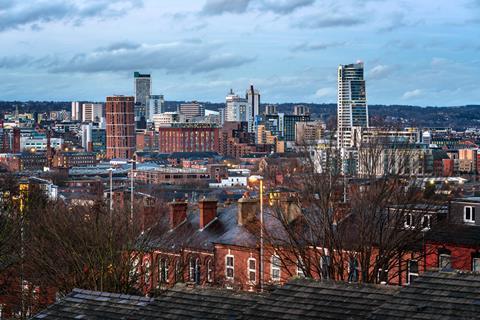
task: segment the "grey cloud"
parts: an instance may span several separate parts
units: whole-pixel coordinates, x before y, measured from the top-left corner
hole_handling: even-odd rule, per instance
[[[264,0],[260,5],[260,10],[271,11],[280,14],[285,14],[290,13],[300,8],[309,6],[314,4],[315,0]]]
[[[334,47],[339,47],[344,45],[346,43],[342,42],[322,43],[312,43],[304,42],[292,48],[292,51],[316,51],[325,50]]]
[[[314,16],[302,17],[302,21],[300,21],[293,25],[300,28],[306,28],[317,29],[321,28],[342,27],[349,27],[359,25],[366,23],[366,20],[358,17],[348,16],[320,16],[312,15]]]
[[[30,57],[26,56],[12,56],[10,57],[4,57],[0,58],[0,68],[5,69],[11,69],[24,67],[30,65],[31,59]]]
[[[142,5],[142,1],[138,0],[102,0],[92,1],[94,0],[84,1],[80,6],[74,0],[64,1],[56,0],[44,1],[36,0],[28,1],[12,0],[0,5],[0,31],[4,31],[10,29],[14,29],[26,26],[31,26],[35,29],[41,28],[41,24],[53,21],[73,22],[78,24],[82,19],[90,17],[119,16],[125,14],[128,8],[138,7]]]
[[[372,79],[381,79],[385,78],[389,76],[393,73],[394,70],[395,69],[390,66],[386,65],[381,65],[381,64],[373,67],[368,73],[369,78]]]
[[[139,48],[141,46],[140,44],[127,41],[122,41],[124,42],[117,42],[113,43],[106,47],[102,47],[98,48],[98,51],[109,51],[126,50],[130,50]]]
[[[233,13],[237,14],[244,13],[247,9],[250,3],[250,0],[207,0],[207,1],[202,9],[201,13],[205,15],[220,15],[224,13]]]
[[[129,71],[136,69],[148,69],[163,70],[169,73],[202,73],[222,69],[237,67],[254,61],[256,57],[244,57],[228,53],[219,53],[218,48],[200,43],[188,42],[150,45],[142,45],[135,48],[123,48],[119,50],[110,51],[106,50],[101,50],[86,54],[79,54],[67,61],[57,62],[50,70],[57,73],[70,72],[92,73],[99,72],[106,72]]]

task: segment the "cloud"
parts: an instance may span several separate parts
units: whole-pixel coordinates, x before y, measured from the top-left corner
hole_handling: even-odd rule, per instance
[[[325,16],[311,15],[313,16],[302,17],[302,20],[294,24],[295,27],[303,28],[318,29],[322,28],[343,27],[348,27],[360,25],[366,23],[365,19],[358,16]]]
[[[368,75],[370,79],[380,79],[388,77],[393,71],[393,68],[389,66],[385,65],[378,65],[374,67],[369,71]]]
[[[240,14],[246,12],[247,9],[250,3],[250,0],[207,0],[201,11],[202,14],[207,15],[220,15],[225,13],[229,13]]]
[[[303,7],[311,6],[316,0],[263,0],[260,5],[260,10],[266,11],[270,11],[279,14],[287,14],[292,12]]]
[[[292,48],[292,51],[316,51],[325,50],[330,48],[343,46],[346,43],[342,42],[322,43],[312,43],[304,42],[299,44]]]
[[[72,0],[52,0],[48,1],[34,0],[25,1],[17,0],[10,0],[0,6],[0,32],[11,29],[16,29],[27,26],[31,26],[35,30],[41,29],[42,24],[54,21],[68,22],[76,24],[80,24],[83,19],[95,17],[112,17],[121,16],[125,14],[130,10],[141,6],[143,2],[140,0],[87,0],[79,4]]]
[[[407,24],[405,20],[405,14],[402,12],[395,12],[389,17],[391,18],[386,20],[388,20],[388,24],[380,29],[380,31],[386,32],[390,32],[403,27],[407,26]]]
[[[448,62],[448,60],[444,58],[433,57],[431,62],[431,66],[434,67],[446,65]]]
[[[334,89],[330,87],[319,88],[315,93],[315,96],[318,97],[322,98],[326,97],[330,97],[334,96],[336,92],[335,89]]]
[[[66,61],[59,61],[49,69],[53,72],[61,73],[68,72],[92,73],[99,72],[107,72],[130,71],[138,69],[157,70],[163,70],[169,73],[203,73],[223,69],[237,67],[254,61],[256,57],[245,57],[230,53],[218,50],[218,45],[214,46],[196,41],[186,41],[181,42],[154,44],[149,44],[119,43],[113,44],[105,48],[100,48],[95,52],[78,54]]]
[[[413,89],[415,90],[408,91],[403,94],[402,99],[408,100],[409,99],[416,98],[422,95],[423,95],[423,91],[419,89]]]

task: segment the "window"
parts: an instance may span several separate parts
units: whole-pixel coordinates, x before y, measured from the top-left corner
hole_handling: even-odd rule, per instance
[[[418,261],[416,260],[409,260],[408,262],[407,279],[407,283],[409,284],[413,283],[414,279],[418,277],[419,275],[419,270]]]
[[[480,256],[477,254],[476,256],[472,257],[472,271],[476,272],[480,272]]]
[[[446,270],[451,269],[451,255],[449,254],[443,253],[439,255],[439,268],[442,270]]]
[[[358,262],[357,258],[353,257],[351,257],[349,263],[349,271],[348,282],[358,282]]]
[[[249,282],[254,284],[255,282],[256,284],[256,260],[253,258],[249,258],[247,263],[248,275]]]
[[[212,259],[208,258],[206,266],[207,266],[207,282],[212,282],[213,280],[213,272],[212,263]]]
[[[276,255],[272,255],[271,260],[271,279],[274,281],[279,281],[280,279],[281,265],[280,258]]]
[[[404,226],[406,228],[413,228],[413,215],[411,213],[407,213],[406,215],[405,213],[405,217]]]
[[[303,278],[305,277],[305,271],[304,273],[305,267],[305,266],[303,262],[301,257],[300,257],[297,262],[297,276]]]
[[[169,266],[169,262],[168,258],[163,259],[162,257],[159,262],[159,268],[158,273],[159,271],[159,283],[168,283],[169,281],[169,269],[168,271]]]
[[[464,209],[464,221],[470,223],[474,223],[475,221],[475,207],[469,206],[465,206]]]
[[[330,277],[329,267],[330,265],[330,257],[327,255],[325,255],[321,257],[321,266],[322,278],[325,279],[329,279]]]
[[[195,261],[193,257],[192,256],[189,260],[189,281],[194,282],[195,280]]]
[[[181,265],[179,260],[177,259],[174,264],[174,269],[175,267],[174,274],[174,278],[175,282],[182,282],[183,280],[183,273]]]
[[[426,230],[430,229],[431,225],[431,215],[429,214],[427,214],[422,217],[421,224],[423,229]]]
[[[381,284],[388,284],[388,274],[389,270],[388,260],[387,262],[385,257],[377,256],[377,259],[376,264],[378,268],[377,273],[377,282]]]
[[[144,282],[147,287],[150,281],[150,276],[151,272],[150,267],[150,261],[148,260],[146,260],[144,264]]]
[[[225,263],[226,265],[226,278],[229,279],[233,279],[234,277],[234,256],[232,255],[228,255],[227,254]]]

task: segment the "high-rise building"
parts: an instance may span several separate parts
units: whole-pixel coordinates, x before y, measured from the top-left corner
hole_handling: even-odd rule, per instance
[[[265,108],[265,114],[277,114],[278,112],[277,105],[266,105]]]
[[[71,117],[72,121],[81,121],[82,114],[81,111],[80,103],[75,101],[71,103]]]
[[[153,117],[154,115],[163,113],[166,111],[165,108],[164,96],[162,95],[150,95],[148,101],[147,115],[147,119],[151,124],[153,121]]]
[[[255,132],[254,123],[255,116],[260,115],[261,110],[260,109],[260,95],[259,90],[255,89],[253,85],[249,85],[251,86],[247,89],[246,96],[246,97],[249,107],[249,109],[247,113],[247,121],[249,124],[249,132]]]
[[[194,101],[190,103],[179,104],[181,105],[178,108],[178,112],[184,115],[186,120],[187,121],[189,121],[193,119],[191,118],[198,117],[204,117],[205,115],[205,109],[203,105],[195,101]]]
[[[135,131],[134,108],[134,97],[130,96],[109,96],[106,100],[106,141],[107,149],[106,156],[108,159],[117,158],[128,159],[132,158],[135,152],[135,142],[136,136]]]
[[[310,110],[309,107],[302,105],[295,105],[294,108],[294,115],[306,115],[310,114]]]
[[[82,122],[94,122],[98,123],[102,120],[103,116],[103,108],[102,104],[86,103],[82,105]]]
[[[134,80],[135,102],[135,119],[140,127],[145,126],[141,124],[145,124],[147,113],[148,100],[151,94],[151,74],[142,74],[138,72],[134,72]]]
[[[242,99],[232,91],[232,88],[229,93],[226,97],[225,121],[230,122],[248,122],[248,118],[250,115],[249,111],[250,111],[249,105],[246,99]]]
[[[368,111],[366,93],[366,89],[364,77],[364,65],[362,61],[355,64],[341,65],[338,68],[338,89],[337,112],[337,124],[338,146],[341,148],[348,148],[352,146],[353,135],[352,132],[354,127],[368,127]]]

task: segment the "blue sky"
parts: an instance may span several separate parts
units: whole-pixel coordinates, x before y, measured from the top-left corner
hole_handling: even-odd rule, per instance
[[[0,70],[2,77],[0,84],[0,100],[104,100],[108,94],[133,94],[133,70],[152,73],[154,94],[164,94],[167,100],[182,100],[223,101],[230,88],[242,94],[251,82],[258,87],[264,102],[335,102],[337,65],[365,61],[368,99],[370,104],[459,105],[480,103],[480,0],[400,0],[396,1],[366,0],[81,0],[0,0]]]

